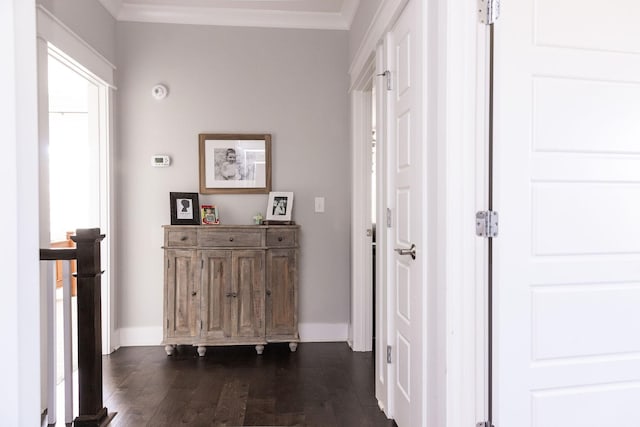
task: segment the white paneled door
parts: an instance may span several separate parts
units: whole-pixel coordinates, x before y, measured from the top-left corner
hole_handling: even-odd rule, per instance
[[[386,38],[387,66],[390,73],[390,86],[387,94],[388,142],[388,165],[389,187],[388,202],[391,207],[391,226],[387,240],[391,247],[388,284],[390,284],[388,312],[392,323],[389,342],[393,349],[390,379],[393,416],[399,427],[412,427],[422,425],[424,421],[422,415],[424,400],[422,389],[424,385],[423,353],[422,348],[425,341],[422,324],[424,315],[423,296],[423,261],[424,251],[422,222],[423,168],[423,121],[421,103],[422,79],[419,24],[420,1],[411,0]]]
[[[500,213],[500,234],[494,243],[495,332],[493,421],[496,427],[633,427],[640,426],[640,207],[640,20],[640,3],[635,0],[516,0],[503,3],[501,15],[496,24],[495,79],[495,209]]]

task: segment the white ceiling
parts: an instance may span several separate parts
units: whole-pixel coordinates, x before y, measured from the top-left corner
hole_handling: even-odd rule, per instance
[[[328,29],[348,30],[360,0],[99,0],[118,21],[125,21],[209,25],[246,26],[288,28]]]

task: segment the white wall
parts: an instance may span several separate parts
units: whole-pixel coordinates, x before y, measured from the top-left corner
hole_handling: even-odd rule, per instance
[[[295,192],[293,218],[301,227],[299,317],[302,340],[345,340],[349,314],[349,174],[350,166],[348,132],[348,39],[345,31],[293,30],[129,23],[117,23],[118,142],[114,164],[118,174],[118,238],[117,262],[119,275],[117,309],[122,345],[157,344],[161,341],[163,272],[162,225],[170,223],[169,192],[198,192],[198,133],[272,133],[273,190]],[[200,203],[215,203],[220,209],[222,222],[228,224],[250,224],[256,212],[265,212],[268,195],[200,195]],[[173,160],[170,168],[151,168],[150,156],[154,154],[169,154]],[[151,87],[162,82],[169,87],[169,96],[161,102],[151,98]],[[314,196],[326,196],[326,214],[314,214]]]
[[[4,380],[0,397],[0,421],[3,425],[20,426],[30,426],[39,425],[40,411],[40,373],[39,312],[33,310],[39,300],[38,267],[38,170],[35,11],[34,0],[0,1],[0,95],[0,148],[6,161],[0,171],[0,184],[4,200],[4,207],[0,211],[0,220],[3,225],[3,249],[0,259],[0,269],[3,273],[0,307],[1,340],[4,348],[0,356],[0,376]]]

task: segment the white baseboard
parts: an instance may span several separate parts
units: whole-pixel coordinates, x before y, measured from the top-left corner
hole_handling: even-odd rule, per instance
[[[130,346],[158,346],[162,344],[163,335],[162,326],[156,327],[137,327],[119,328],[119,346],[127,347]]]
[[[347,341],[348,337],[348,323],[303,323],[299,325],[299,331],[301,342],[340,342]],[[118,341],[118,346],[126,347],[133,346],[159,346],[162,342],[162,327],[129,327],[125,328],[121,328],[117,331]]]

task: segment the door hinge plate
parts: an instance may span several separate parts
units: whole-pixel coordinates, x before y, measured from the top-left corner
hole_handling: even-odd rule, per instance
[[[387,208],[386,215],[386,220],[387,226],[388,228],[392,228],[392,212],[390,208]]]
[[[498,212],[492,211],[480,211],[476,213],[476,235],[481,237],[494,238],[498,236]]]
[[[387,363],[390,364],[392,363],[392,348],[389,344],[387,347]]]
[[[500,0],[478,0],[478,7],[479,19],[480,23],[487,25],[491,25],[495,23],[499,16],[500,12]]]

